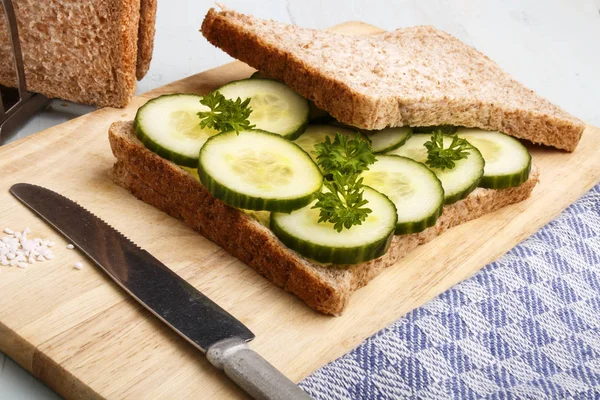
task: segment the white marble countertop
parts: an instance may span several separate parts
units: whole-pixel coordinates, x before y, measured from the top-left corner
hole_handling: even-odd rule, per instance
[[[470,0],[290,0],[284,1],[222,0],[226,5],[239,11],[305,27],[320,29],[346,21],[359,20],[390,30],[400,27],[424,24],[433,25],[450,33],[486,54],[517,79],[551,101],[590,124],[600,126],[600,0],[492,0],[477,2]],[[227,62],[232,59],[208,43],[198,31],[205,13],[214,3],[208,0],[159,0],[154,56],[148,75],[137,85],[140,93]],[[57,396],[0,353],[0,400],[27,399],[57,399]],[[7,136],[8,141],[18,139],[92,110],[88,107],[70,104],[65,106],[56,100],[48,110],[33,118],[22,129]]]

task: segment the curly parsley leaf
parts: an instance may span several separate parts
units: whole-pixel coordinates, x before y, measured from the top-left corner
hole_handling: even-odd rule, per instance
[[[376,161],[369,142],[358,134],[354,138],[336,133],[333,143],[328,136],[325,141],[316,145],[317,162],[321,167],[327,179],[323,182],[325,189],[317,197],[317,203],[312,207],[320,209],[320,215],[319,222],[329,222],[334,224],[334,228],[340,233],[344,228],[349,230],[352,226],[362,224],[373,210],[364,206],[369,202],[363,198],[363,179],[358,176]]]
[[[433,168],[439,168],[443,170],[447,168],[451,169],[455,167],[455,161],[467,158],[470,154],[467,150],[472,146],[464,139],[459,137],[455,134],[449,147],[444,149],[444,136],[441,130],[437,130],[432,133],[431,140],[424,143],[424,145],[427,149],[428,155],[426,163]]]
[[[208,107],[210,111],[202,111],[197,113],[200,119],[200,126],[204,128],[208,127],[216,130],[220,132],[235,131],[239,134],[241,130],[253,129],[256,125],[251,125],[248,119],[253,110],[249,105],[251,99],[248,98],[243,101],[239,97],[235,100],[226,99],[219,91],[215,91],[201,98],[200,103]]]

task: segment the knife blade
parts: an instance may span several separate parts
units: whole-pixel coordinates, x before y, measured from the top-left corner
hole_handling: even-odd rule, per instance
[[[195,347],[204,352],[211,363],[223,371],[237,384],[255,399],[309,399],[308,395],[259,355],[250,349],[246,342],[253,340],[255,335],[243,324],[151,255],[101,219],[71,200],[49,189],[25,183],[12,185],[9,192],[52,226],[85,254],[120,286],[141,304]]]

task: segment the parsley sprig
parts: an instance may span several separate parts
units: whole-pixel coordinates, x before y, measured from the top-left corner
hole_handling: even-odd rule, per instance
[[[253,110],[249,106],[251,99],[248,98],[243,101],[239,97],[235,100],[226,99],[219,91],[215,91],[201,98],[200,103],[210,108],[210,111],[203,111],[196,113],[200,118],[200,124],[201,128],[211,128],[220,132],[235,131],[239,134],[240,130],[252,129],[256,125],[251,125],[248,119]]]
[[[455,161],[467,158],[470,153],[467,151],[470,147],[469,143],[464,139],[459,137],[455,134],[449,147],[444,149],[444,136],[442,130],[437,130],[432,133],[431,140],[424,143],[424,145],[427,149],[428,155],[426,163],[433,168],[439,168],[443,170],[447,168],[451,169],[455,167]]]
[[[362,172],[368,170],[369,165],[376,161],[369,142],[358,134],[354,138],[336,133],[333,143],[328,136],[325,141],[316,145],[317,162],[322,169],[326,177],[324,185],[327,190],[321,192],[317,197],[317,203],[312,207],[320,209],[320,215],[319,222],[329,222],[334,224],[334,228],[340,233],[344,228],[349,229],[355,225],[360,225],[373,210],[364,206],[369,202],[363,198],[363,178],[359,177]]]

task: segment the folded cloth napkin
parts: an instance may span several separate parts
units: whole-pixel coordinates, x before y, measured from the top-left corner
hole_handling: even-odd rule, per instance
[[[600,399],[600,183],[555,219],[502,257],[472,276],[368,339],[349,353],[318,370],[301,382],[300,386],[316,399],[389,399],[408,398],[431,399],[566,399]]]

